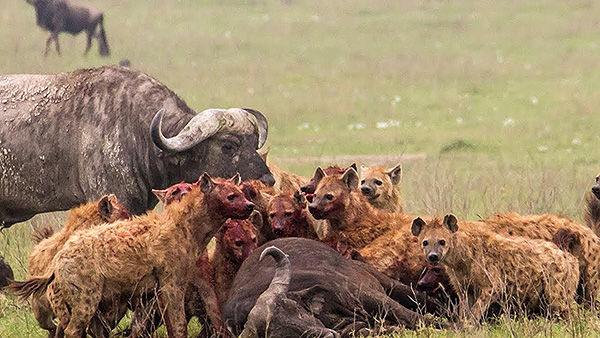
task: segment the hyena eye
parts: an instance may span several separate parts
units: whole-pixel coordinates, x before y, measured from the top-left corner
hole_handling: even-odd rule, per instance
[[[376,185],[381,186],[383,182],[379,180],[376,180],[375,183]]]
[[[232,201],[234,200],[236,196],[235,194],[232,194],[227,196],[227,200]]]
[[[439,240],[439,244],[442,246],[445,246],[446,242],[443,238],[442,240]]]
[[[257,238],[255,237],[253,237],[252,240],[253,243],[256,243],[257,242]]]
[[[424,240],[422,244],[423,246],[424,247],[428,245],[429,244],[427,240]]]
[[[243,243],[242,241],[238,240],[239,241],[235,241],[235,245],[238,247],[241,247]]]
[[[334,196],[331,194],[326,194],[325,197],[327,200],[332,200]]]
[[[271,213],[270,215],[269,213],[269,216],[272,220],[275,216],[275,213]]]
[[[292,213],[290,212],[285,212],[284,216],[287,217],[291,217],[292,215]]]

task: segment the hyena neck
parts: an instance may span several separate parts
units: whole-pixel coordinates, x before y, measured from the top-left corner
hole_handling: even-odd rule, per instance
[[[370,202],[375,208],[389,212],[403,212],[403,210],[400,193],[397,189],[393,189],[389,195],[385,196],[379,196],[375,199],[369,199]]]
[[[340,213],[341,217],[330,219],[330,223],[333,228],[337,230],[343,230],[354,227],[357,224],[361,223],[377,210],[370,204],[362,194],[354,192],[351,192],[348,196],[348,203],[344,207],[344,212]]]
[[[447,252],[443,260],[445,265],[447,266],[456,273],[460,274],[468,274],[470,270],[472,253],[469,246],[467,241],[466,234],[458,232],[452,235],[451,246]]]

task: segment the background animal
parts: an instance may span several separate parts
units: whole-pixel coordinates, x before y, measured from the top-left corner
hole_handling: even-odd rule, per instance
[[[14,278],[14,274],[12,269],[3,256],[0,255],[0,289],[4,288],[5,286],[9,284],[9,280],[15,279]]]
[[[61,32],[66,32],[75,35],[85,30],[87,34],[87,42],[84,54],[87,55],[91,46],[92,38],[96,38],[99,46],[99,54],[102,56],[109,56],[110,52],[103,23],[104,14],[94,8],[73,4],[66,0],[27,0],[28,3],[34,6],[36,14],[36,22],[38,26],[46,30],[50,31],[51,34],[46,43],[45,56],[49,53],[51,42],[54,40],[57,52],[60,56],[60,50],[58,37]]]
[[[231,177],[239,172],[243,179],[260,179],[269,184],[273,184],[273,177],[256,150],[264,144],[267,136],[267,121],[263,114],[253,109],[210,109],[198,114],[192,110],[174,93],[155,79],[139,71],[117,66],[107,66],[53,75],[20,75],[0,76],[0,97],[16,102],[5,107],[0,117],[0,124],[8,126],[0,129],[0,172],[4,173],[0,194],[0,222],[5,227],[28,219],[37,213],[68,209],[112,192],[132,214],[139,214],[154,207],[158,201],[151,191],[169,186],[181,181],[194,182],[204,171],[216,177]]]
[[[465,320],[473,320],[476,324],[480,321],[492,303],[501,301],[509,307],[516,306],[531,310],[546,308],[554,315],[571,318],[571,306],[574,301],[579,278],[578,260],[570,254],[561,250],[551,242],[520,237],[504,237],[484,228],[475,227],[460,231],[457,219],[451,214],[445,216],[443,221],[435,219],[427,223],[419,217],[414,220],[411,229],[412,234],[417,237],[427,260],[432,265],[443,264],[450,277],[452,284],[458,292],[460,300],[461,318]],[[468,295],[472,291],[476,302],[471,305]]]
[[[375,208],[381,209],[390,212],[403,212],[401,193],[399,185],[401,178],[402,169],[399,163],[395,167],[388,169],[380,166],[370,167],[362,167],[360,181],[360,191]]]

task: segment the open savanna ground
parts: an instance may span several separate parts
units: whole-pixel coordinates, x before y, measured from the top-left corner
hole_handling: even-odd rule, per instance
[[[53,51],[45,59],[43,55],[48,33],[36,26],[34,9],[23,0],[3,0],[0,13],[0,74],[27,73],[52,73],[131,60],[132,67],[147,72],[171,88],[197,111],[212,107],[252,107],[263,112],[269,119],[270,160],[284,169],[310,177],[317,165],[349,165],[354,157],[360,165],[403,163],[402,189],[407,213],[442,215],[451,212],[464,219],[484,218],[496,212],[553,213],[583,221],[583,197],[600,168],[600,113],[600,3],[593,1],[547,1],[327,0],[292,0],[288,6],[277,0],[165,1],[80,0],[103,11],[111,54],[109,58],[99,58],[95,41],[88,56],[84,58],[85,36],[60,35],[62,58]],[[597,313],[582,311],[572,323],[501,318],[498,322],[454,332],[428,330],[399,332],[396,336],[600,336],[600,321]],[[29,235],[32,227],[50,222],[60,227],[61,215],[42,216],[0,232],[0,254],[6,256],[18,279],[24,278],[27,255],[32,245]],[[0,337],[45,337],[32,316],[30,306],[0,292]]]

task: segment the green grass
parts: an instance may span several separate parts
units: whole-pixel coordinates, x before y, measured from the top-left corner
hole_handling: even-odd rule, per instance
[[[96,0],[92,4],[105,12],[105,24],[112,53],[109,58],[99,58],[95,44],[87,57],[83,57],[85,36],[60,35],[62,58],[53,52],[46,58],[42,57],[48,33],[35,26],[34,9],[24,1],[5,1],[0,12],[0,73],[52,73],[118,62],[122,58],[130,59],[133,67],[151,74],[174,90],[197,111],[212,107],[248,106],[264,111],[270,122],[270,159],[277,164],[278,158],[363,154],[392,155],[426,153],[427,159],[403,162],[403,196],[409,213],[442,215],[449,212],[471,220],[497,212],[558,213],[582,221],[583,194],[590,187],[599,167],[600,141],[596,128],[600,125],[600,89],[598,22],[600,3],[587,0],[526,2],[522,1],[354,0],[293,0],[288,7],[275,0],[137,1]],[[514,334],[511,325],[524,335],[586,336],[569,325],[508,321],[500,325],[456,332],[403,332],[400,336],[426,335],[431,336],[504,336]],[[0,301],[0,337],[43,337],[27,307],[9,297]],[[0,252],[7,257],[19,278],[23,278],[27,254],[32,244],[28,237],[32,224],[47,222],[46,218],[38,218],[0,233]],[[317,165],[330,165],[324,161],[281,161],[281,168],[309,176]],[[596,316],[581,321],[595,333],[600,333]],[[396,160],[387,159],[383,164],[393,166]]]

